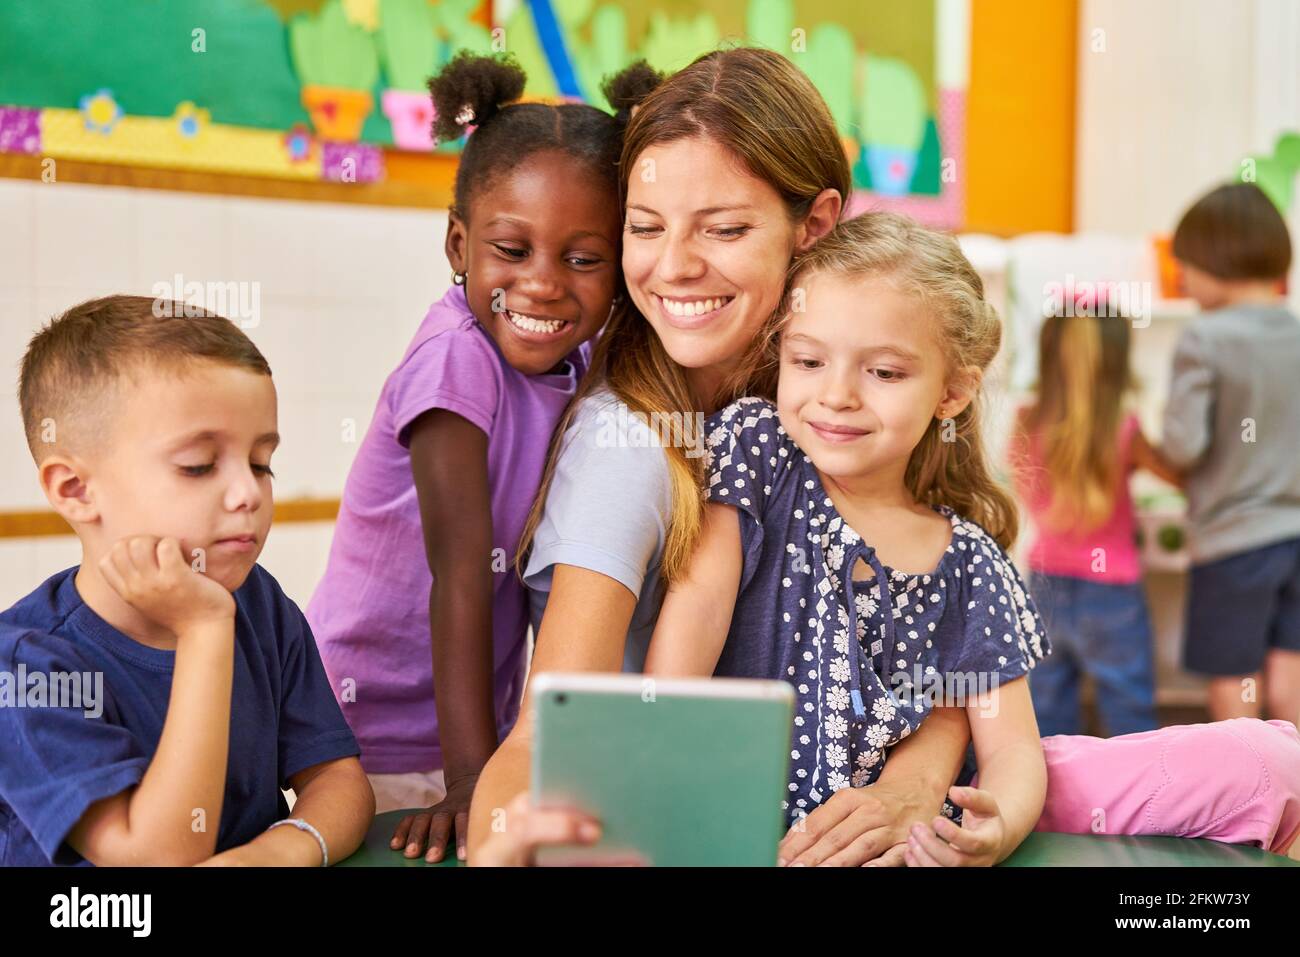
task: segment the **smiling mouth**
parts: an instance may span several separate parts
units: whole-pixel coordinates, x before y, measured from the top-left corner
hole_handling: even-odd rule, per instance
[[[720,310],[730,303],[736,297],[732,296],[700,297],[685,299],[665,297],[651,292],[652,299],[661,310],[670,316],[689,319],[703,317]]]
[[[807,424],[819,437],[828,442],[843,443],[867,436],[871,433],[866,430],[849,426],[818,422],[808,422]]]
[[[516,329],[533,337],[542,336],[546,337],[558,335],[573,325],[573,321],[536,317],[507,310],[503,314],[511,325]]]

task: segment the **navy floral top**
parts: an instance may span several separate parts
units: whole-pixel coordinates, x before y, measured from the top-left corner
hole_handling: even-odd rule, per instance
[[[786,434],[770,401],[747,397],[716,413],[708,422],[709,501],[734,505],[741,513],[743,571],[732,624],[715,675],[788,680],[797,690],[786,813],[788,823],[807,814],[839,788],[868,786],[880,776],[888,749],[917,729],[935,703],[962,706],[974,700],[977,694],[1024,675],[1051,650],[1036,609],[1009,557],[985,530],[943,506],[936,509],[951,521],[952,538],[937,567],[928,574],[909,574],[884,567],[869,544],[839,516],[811,461]],[[874,574],[869,581],[853,581],[850,573],[860,557]],[[880,581],[888,582],[887,601],[881,601]]]

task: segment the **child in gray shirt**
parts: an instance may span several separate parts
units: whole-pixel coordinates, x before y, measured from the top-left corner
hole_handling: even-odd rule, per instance
[[[1193,557],[1184,659],[1187,669],[1211,676],[1209,709],[1214,720],[1242,716],[1259,717],[1262,701],[1273,717],[1300,723],[1300,404],[1295,393],[1300,371],[1300,321],[1286,308],[1280,291],[1291,262],[1291,243],[1284,221],[1273,203],[1253,184],[1234,184],[1213,190],[1186,212],[1176,231],[1172,247],[1184,271],[1186,290],[1205,312],[1189,324],[1177,346],[1163,429],[1162,453],[1183,474],[1189,506],[1190,546]],[[1254,693],[1262,673],[1264,694]]]

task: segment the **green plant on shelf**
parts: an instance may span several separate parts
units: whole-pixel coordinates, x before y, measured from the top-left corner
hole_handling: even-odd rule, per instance
[[[1164,552],[1177,553],[1183,549],[1185,541],[1185,535],[1183,530],[1179,525],[1165,524],[1158,529],[1156,536],[1157,543]]]

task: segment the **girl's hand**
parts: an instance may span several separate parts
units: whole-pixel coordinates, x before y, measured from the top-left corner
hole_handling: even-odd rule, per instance
[[[536,866],[536,851],[542,847],[562,845],[590,845],[599,841],[601,833],[599,822],[585,814],[570,809],[533,807],[526,792],[515,797],[504,810],[499,831],[494,820],[492,834],[478,849],[471,864],[475,866]]]
[[[907,867],[905,857],[907,846],[906,842],[901,842],[891,847],[878,857],[861,864],[862,867]]]
[[[778,847],[778,865],[783,866],[903,866],[902,849],[907,838],[909,825],[926,820],[933,809],[916,806],[913,792],[905,793],[878,783],[863,787],[842,788],[805,818],[792,826]]]
[[[425,859],[427,863],[437,863],[443,860],[445,850],[454,833],[457,858],[463,862],[466,858],[469,810],[478,774],[464,776],[449,784],[443,800],[420,813],[403,816],[395,830],[389,846],[394,850],[404,849],[404,856],[412,859],[424,852],[427,839],[428,849]]]
[[[954,867],[967,866],[991,866],[998,861],[1005,837],[1005,824],[993,795],[990,791],[969,787],[952,787],[949,793],[952,802],[963,809],[963,821],[960,827],[948,818],[936,816],[930,828],[920,824],[912,826],[904,858],[908,866]]]

